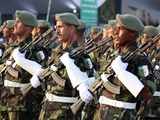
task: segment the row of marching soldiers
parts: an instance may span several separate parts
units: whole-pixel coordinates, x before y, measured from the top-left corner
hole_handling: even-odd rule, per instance
[[[38,20],[32,13],[22,10],[15,13],[15,20],[8,20],[4,22],[1,28],[5,42],[1,46],[0,52],[1,56],[0,62],[1,62],[0,71],[1,75],[0,96],[0,120],[136,120],[151,119],[154,117],[160,117],[159,95],[160,65],[159,61],[160,57],[159,49],[160,43],[159,39],[160,37],[158,29],[153,26],[144,26],[142,22],[138,17],[129,14],[117,15],[115,20],[110,21],[97,33],[95,29],[87,36],[84,35],[85,29],[85,23],[72,13],[61,13],[55,15],[56,24],[55,31],[53,29],[46,20]]]

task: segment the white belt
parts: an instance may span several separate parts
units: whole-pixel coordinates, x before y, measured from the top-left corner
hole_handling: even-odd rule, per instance
[[[47,92],[45,95],[47,100],[53,102],[67,103],[73,103],[78,99],[75,97],[67,97],[57,96],[53,94]]]
[[[100,104],[110,105],[111,106],[120,108],[131,109],[135,109],[136,107],[136,103],[132,103],[121,101],[114,100],[106,97],[104,96],[100,96],[99,101]]]
[[[15,82],[8,80],[4,80],[4,86],[6,87],[10,87],[21,88],[25,88],[29,86],[31,84],[29,83],[21,83]]]
[[[160,96],[160,91],[155,91],[153,95],[154,96]]]

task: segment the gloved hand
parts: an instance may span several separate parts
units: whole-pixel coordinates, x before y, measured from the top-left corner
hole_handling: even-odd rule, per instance
[[[108,79],[108,74],[102,73],[101,75],[101,79],[103,82],[107,82],[108,81],[107,77]]]
[[[78,66],[74,64],[74,60],[70,58],[69,53],[67,52],[63,54],[60,58],[60,60],[64,65],[67,71],[67,73],[73,87],[74,88],[81,84],[82,83],[86,83],[86,82],[88,79],[87,73],[81,71]]]
[[[74,63],[74,60],[70,58],[69,54],[70,53],[66,52],[60,57],[60,60],[66,67],[70,65],[72,63]]]
[[[9,66],[10,65],[11,65],[13,61],[11,60],[6,60],[5,65]]]
[[[41,74],[42,70],[43,72],[42,66],[38,63],[36,62],[25,58],[25,53],[21,53],[19,52],[19,48],[15,48],[17,49],[14,49],[12,53],[12,57],[14,58],[15,62],[15,63],[28,72],[33,75],[37,75]]]
[[[31,79],[30,78],[30,82],[33,88],[38,88],[36,87],[40,86],[40,82],[38,77],[36,76],[38,75],[33,75]]]
[[[25,58],[25,53],[21,53],[19,50],[19,48],[15,48],[13,51],[11,56],[13,57],[15,61],[21,59],[21,58]]]
[[[93,98],[92,94],[89,92],[88,87],[88,86],[83,83],[81,84],[77,87],[77,89],[79,92],[80,97],[82,100],[83,101],[86,103],[89,103]]]
[[[51,70],[55,72],[59,69],[57,68],[53,63],[50,67]]]
[[[122,70],[123,71],[127,69],[128,63],[123,63],[121,59],[121,56],[116,57],[113,61],[112,60],[111,67],[118,76],[119,72],[120,74]]]
[[[0,49],[0,57],[2,57],[3,53],[2,49]]]

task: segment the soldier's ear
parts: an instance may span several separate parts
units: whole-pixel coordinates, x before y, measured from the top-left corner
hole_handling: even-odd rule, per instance
[[[10,31],[13,32],[14,30],[14,28],[11,28]]]
[[[69,32],[73,32],[77,30],[75,26],[73,25],[71,25],[70,28],[71,31]]]

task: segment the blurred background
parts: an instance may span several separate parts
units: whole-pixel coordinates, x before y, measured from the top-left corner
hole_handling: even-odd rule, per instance
[[[114,19],[116,15],[117,14],[130,13],[136,15],[141,18],[141,19],[144,23],[146,25],[150,24],[157,25],[160,23],[160,0],[0,0],[0,14],[1,20],[2,22],[7,19],[12,19],[14,18],[14,14],[16,10],[27,10],[32,12],[37,15],[38,19],[46,19],[52,23],[54,23],[54,17],[53,17],[55,13],[68,12],[72,12],[74,13],[87,23],[88,26],[105,24],[110,19]]]

